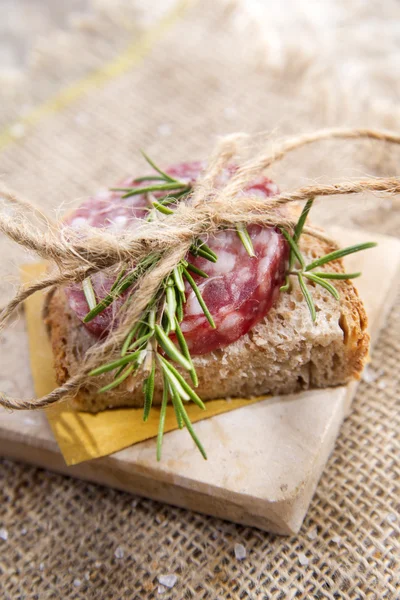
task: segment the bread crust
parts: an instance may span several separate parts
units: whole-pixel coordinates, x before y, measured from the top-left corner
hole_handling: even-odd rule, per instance
[[[276,304],[263,320],[233,344],[206,355],[193,357],[199,379],[198,394],[203,400],[232,397],[248,397],[264,394],[284,394],[306,389],[341,385],[360,377],[369,350],[369,336],[366,330],[367,318],[364,307],[354,286],[351,281],[335,280],[334,284],[340,295],[340,302],[336,301],[326,290],[309,282],[317,311],[317,323],[313,325],[303,295],[294,281],[291,291],[280,294]],[[47,325],[53,350],[55,371],[58,383],[62,384],[77,372],[85,353],[96,341],[70,309],[62,288],[49,295],[44,318]],[[111,407],[143,405],[142,379],[138,376],[106,394],[97,394],[98,385],[104,385],[112,380],[112,376],[108,374],[94,379],[73,398],[73,406],[77,409],[92,412],[97,412]],[[302,252],[310,260],[333,250],[328,244],[305,235],[301,239]],[[154,405],[161,402],[162,382],[157,375],[155,384]],[[324,270],[335,272],[344,272],[341,260],[325,265]]]

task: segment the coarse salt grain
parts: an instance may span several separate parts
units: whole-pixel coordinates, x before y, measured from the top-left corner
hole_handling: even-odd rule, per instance
[[[396,514],[392,513],[390,513],[387,517],[387,521],[391,523],[396,521],[397,519],[397,518]]]
[[[164,586],[168,588],[173,588],[176,583],[178,578],[175,574],[171,574],[167,575],[159,575],[158,578],[159,583]]]
[[[167,136],[171,135],[172,129],[170,125],[168,124],[161,124],[158,128],[158,134],[162,136]]]
[[[337,535],[333,536],[335,537],[332,537],[331,541],[334,543],[339,544],[341,543],[341,537]]]
[[[162,585],[159,585],[158,588],[158,594],[162,594],[166,591],[166,587]]]
[[[239,560],[244,560],[246,557],[246,550],[245,548],[242,544],[236,543],[234,547],[234,551],[236,559]]]
[[[368,365],[367,365],[364,370],[362,376],[362,380],[367,383],[372,383],[376,381],[379,378],[380,374],[373,369]]]
[[[44,570],[44,563],[40,563],[39,566],[39,570],[42,571]]]
[[[7,541],[8,539],[8,532],[5,528],[1,528],[0,531],[0,539]]]
[[[300,553],[298,556],[298,559],[301,566],[306,566],[309,564],[309,560],[305,554],[304,553]]]
[[[115,551],[114,554],[114,556],[118,559],[120,559],[124,558],[124,549],[120,546],[118,546]]]
[[[74,578],[73,585],[76,587],[80,587],[82,583],[82,581],[80,579],[76,578],[75,580]]]
[[[315,540],[317,537],[318,533],[316,528],[307,533],[307,537],[311,540]]]

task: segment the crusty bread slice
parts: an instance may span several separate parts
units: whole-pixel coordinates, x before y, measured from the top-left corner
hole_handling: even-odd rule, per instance
[[[264,394],[284,394],[306,389],[341,385],[360,376],[368,352],[369,336],[366,330],[367,320],[364,308],[356,290],[351,281],[333,281],[340,294],[340,302],[336,301],[328,292],[319,286],[309,283],[317,312],[317,322],[313,324],[303,296],[295,280],[290,292],[281,293],[277,302],[265,318],[237,341],[224,348],[205,355],[193,357],[199,380],[197,392],[203,400],[233,397],[249,397]],[[59,289],[49,297],[45,318],[50,333],[58,382],[62,384],[77,371],[86,350],[95,343],[95,339],[85,328],[68,306],[63,290]],[[96,412],[112,407],[143,405],[142,380],[139,376],[104,394],[96,393],[98,384],[104,385],[113,379],[107,373],[79,392],[73,401],[73,406],[80,410]],[[324,254],[333,250],[327,244],[304,235],[301,242],[303,254],[310,259]],[[159,404],[161,400],[161,379],[156,376],[154,403]],[[336,261],[326,266],[326,270],[343,272],[342,261]]]

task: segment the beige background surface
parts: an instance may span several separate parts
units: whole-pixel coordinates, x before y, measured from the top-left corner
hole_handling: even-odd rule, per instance
[[[39,203],[54,216],[91,191],[111,183],[139,165],[137,149],[142,146],[161,163],[206,155],[218,135],[237,130],[291,133],[328,125],[363,125],[397,128],[399,120],[399,2],[312,2],[308,3],[240,2],[163,3],[83,1],[54,13],[53,3],[0,0],[3,31],[0,35],[1,87],[0,174],[3,181]],[[374,352],[372,363],[317,492],[300,535],[287,540],[115,492],[5,461],[1,464],[0,541],[3,597],[74,598],[397,598],[399,521],[398,420],[400,314],[398,302]],[[318,179],[324,181],[364,174],[397,174],[400,151],[369,145],[341,145],[337,143],[298,153],[275,168],[272,174],[283,190]],[[399,200],[370,197],[326,201],[317,208],[319,221],[356,225],[398,236],[400,228]],[[3,390],[27,395],[32,391],[22,317],[1,338],[0,384]],[[17,264],[27,257],[1,239],[1,298],[3,302],[17,281]],[[179,580],[172,591],[158,595],[157,575],[174,572]],[[237,541],[247,548],[247,558],[237,562],[232,551]],[[90,80],[77,81],[111,61],[112,65]]]

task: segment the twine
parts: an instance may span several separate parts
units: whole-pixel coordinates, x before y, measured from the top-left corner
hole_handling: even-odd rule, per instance
[[[400,135],[388,132],[365,129],[328,129],[296,137],[275,145],[274,150],[264,148],[253,158],[240,164],[237,170],[224,186],[217,187],[216,182],[220,173],[237,155],[240,148],[249,137],[242,134],[235,134],[221,139],[210,158],[206,170],[195,186],[188,200],[179,204],[173,214],[166,218],[149,222],[141,220],[137,228],[117,235],[106,230],[87,226],[78,232],[67,226],[53,222],[29,201],[20,198],[5,189],[0,191],[0,230],[13,241],[53,264],[57,271],[40,280],[22,288],[0,312],[0,331],[18,307],[35,292],[72,282],[78,282],[95,273],[122,264],[136,264],[151,252],[159,257],[159,261],[139,279],[132,291],[133,301],[125,307],[119,326],[110,333],[104,342],[94,345],[86,354],[80,370],[64,384],[43,397],[24,400],[12,397],[0,392],[0,405],[10,409],[36,409],[48,406],[73,395],[88,382],[90,371],[117,356],[123,340],[157,291],[165,277],[169,275],[178,262],[186,256],[193,241],[200,237],[206,237],[221,228],[233,228],[239,224],[283,227],[292,231],[295,224],[284,209],[285,205],[318,197],[361,193],[367,191],[400,194],[400,178],[370,178],[330,185],[311,185],[267,199],[248,195],[242,190],[274,163],[284,158],[289,152],[319,141],[333,139],[367,139],[400,144]],[[306,226],[303,231],[336,247],[335,242],[318,229]]]

